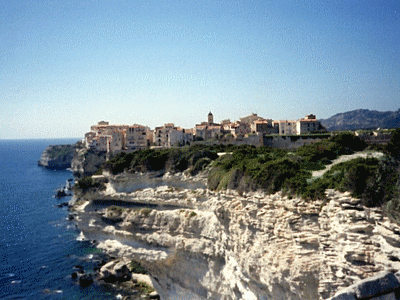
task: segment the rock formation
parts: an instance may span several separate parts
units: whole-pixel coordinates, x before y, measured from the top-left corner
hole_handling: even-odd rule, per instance
[[[143,189],[128,188],[109,175],[107,190],[92,197],[92,201],[74,205],[79,214],[76,219],[87,238],[98,240],[101,248],[111,255],[123,258],[139,260],[152,276],[152,280],[162,299],[178,299],[183,296],[192,299],[296,299],[328,299],[341,289],[384,271],[400,271],[400,228],[385,217],[380,209],[363,207],[358,199],[352,198],[349,194],[328,190],[326,200],[307,202],[301,199],[284,197],[279,193],[273,195],[257,192],[239,195],[235,191],[213,192],[204,188],[190,189],[161,185]],[[182,175],[177,181],[187,180]]]
[[[77,177],[91,175],[95,173],[106,160],[106,152],[98,152],[90,151],[83,147],[81,143],[77,143],[72,145],[50,145],[44,150],[38,162],[38,165],[50,169],[62,170],[63,169],[71,169]]]
[[[98,171],[102,163],[106,161],[106,152],[97,152],[89,151],[86,149],[79,149],[74,155],[73,159],[71,161],[71,169],[77,177],[84,176],[88,176],[93,174]]]
[[[49,169],[54,169],[59,170],[66,169],[71,167],[71,162],[74,156],[75,151],[78,146],[76,145],[49,145],[44,151],[41,155],[40,159],[37,165],[45,167]]]
[[[345,289],[338,292],[331,300],[355,300],[359,299],[361,300],[365,299],[374,300],[394,300],[399,299],[400,295],[400,271],[394,274],[390,272],[383,272],[373,277],[365,279]]]

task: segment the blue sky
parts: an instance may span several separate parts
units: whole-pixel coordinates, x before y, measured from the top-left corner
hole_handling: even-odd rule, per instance
[[[337,113],[361,108],[383,111],[400,109],[400,0],[264,0],[260,1],[176,0],[76,0],[24,0],[18,1],[0,0],[0,139],[26,138],[82,137],[97,121],[106,120],[114,124],[143,124],[153,128],[168,122],[189,128],[205,120],[209,111],[213,112],[215,121],[226,119],[236,120],[252,113],[271,119],[297,119],[313,112],[319,118],[328,118]]]

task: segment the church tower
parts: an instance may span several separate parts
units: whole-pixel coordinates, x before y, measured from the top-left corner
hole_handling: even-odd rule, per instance
[[[213,114],[210,112],[209,111],[208,117],[208,121],[209,125],[212,125],[214,123],[213,120]]]

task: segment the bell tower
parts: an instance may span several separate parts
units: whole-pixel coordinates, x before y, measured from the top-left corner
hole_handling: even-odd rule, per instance
[[[208,124],[211,125],[214,123],[213,120],[213,114],[210,112],[209,111],[208,118]]]

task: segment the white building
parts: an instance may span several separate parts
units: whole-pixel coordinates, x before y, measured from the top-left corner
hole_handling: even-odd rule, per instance
[[[322,130],[323,128],[319,121],[317,120],[315,115],[311,114],[310,114],[301,119],[297,120],[296,125],[296,131],[298,135],[303,134],[308,134],[317,132]]]
[[[182,146],[190,143],[193,139],[193,131],[184,129],[179,127],[175,127],[173,123],[167,123],[163,125],[165,126],[156,127],[154,131],[153,140],[154,146],[167,148],[175,146]]]
[[[273,122],[274,126],[278,126],[279,128],[279,135],[296,135],[297,133],[296,128],[296,121],[294,120],[278,120],[280,121],[275,121]]]
[[[109,122],[102,121],[97,124],[91,126],[91,131],[85,134],[85,138],[84,140],[86,148],[98,151],[105,151],[112,153],[125,150],[139,149],[147,147],[149,144],[149,139],[152,140],[152,135],[151,131],[148,127],[136,124],[131,126],[127,125],[110,125]]]
[[[130,126],[129,126],[127,130],[126,129],[125,145],[128,151],[129,150],[133,150],[142,149],[146,148],[150,146],[150,142],[153,141],[153,134],[149,127],[141,125],[135,124]]]

